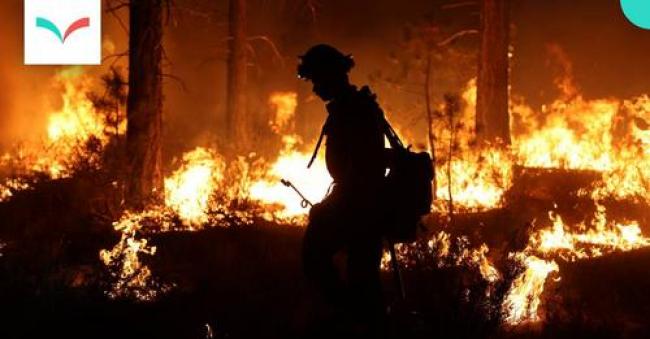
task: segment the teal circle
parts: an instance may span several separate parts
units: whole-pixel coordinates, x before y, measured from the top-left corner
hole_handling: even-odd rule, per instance
[[[650,0],[621,0],[621,5],[623,12],[629,21],[633,24],[641,28],[646,29],[650,29]]]

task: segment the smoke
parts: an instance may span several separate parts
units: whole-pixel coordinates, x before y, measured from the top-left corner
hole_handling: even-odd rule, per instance
[[[47,98],[42,95],[49,83],[42,80],[51,78],[54,73],[54,67],[29,67],[23,65],[23,36],[22,1],[16,0],[0,2],[0,29],[3,37],[0,41],[0,49],[2,53],[0,60],[0,149],[5,148],[19,140],[24,140],[38,137],[39,126],[44,126],[44,115],[41,110]]]

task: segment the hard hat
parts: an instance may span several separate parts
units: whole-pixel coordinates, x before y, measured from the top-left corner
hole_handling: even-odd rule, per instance
[[[299,78],[309,80],[313,79],[314,75],[322,74],[341,73],[347,74],[354,66],[354,61],[351,55],[345,55],[337,49],[327,44],[320,44],[312,47],[303,55],[299,57],[300,61],[297,71]]]

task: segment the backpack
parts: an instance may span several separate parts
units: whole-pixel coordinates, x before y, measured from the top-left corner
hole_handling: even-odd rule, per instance
[[[387,120],[383,117],[383,124],[384,134],[390,143],[393,156],[391,163],[388,167],[390,171],[386,178],[381,201],[383,214],[382,233],[392,243],[412,242],[416,240],[416,235],[421,217],[431,212],[432,196],[433,164],[431,156],[426,152],[413,153],[409,147],[405,147],[401,140]],[[324,125],[312,156],[307,167],[310,168],[316,157],[324,136],[327,124],[327,120]]]
[[[384,234],[392,243],[412,242],[416,240],[416,235],[421,217],[431,212],[432,196],[433,164],[431,156],[426,152],[417,153],[410,150],[410,146],[406,147],[385,118],[384,120],[385,134],[393,151],[393,155],[386,181],[383,200],[385,214]]]

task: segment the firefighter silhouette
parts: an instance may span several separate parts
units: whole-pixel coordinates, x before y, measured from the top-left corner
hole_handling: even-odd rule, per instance
[[[379,268],[382,251],[380,197],[386,172],[383,124],[384,120],[383,112],[377,103],[375,97],[367,87],[359,89],[350,83],[348,73],[354,66],[353,58],[328,45],[313,46],[299,59],[298,77],[313,82],[313,92],[325,102],[328,114],[312,162],[318,151],[321,141],[326,138],[326,166],[333,180],[329,195],[311,209],[309,219],[303,242],[303,267],[307,278],[315,284],[329,302],[354,323],[376,329],[384,314]],[[334,262],[334,256],[338,253],[347,253],[346,269],[339,273]]]

